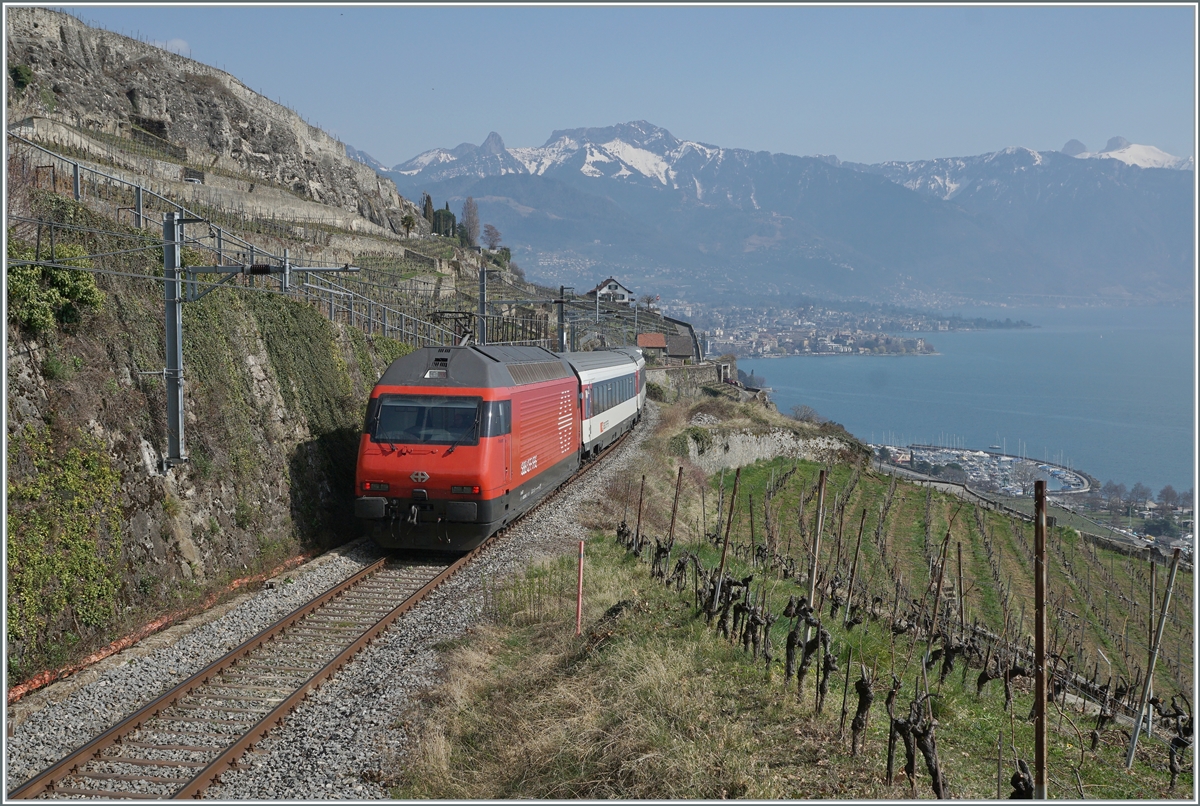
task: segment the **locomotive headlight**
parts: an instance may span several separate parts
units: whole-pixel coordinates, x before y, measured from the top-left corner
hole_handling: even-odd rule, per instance
[[[479,494],[481,489],[479,485],[473,486],[452,486],[451,490],[453,494]]]
[[[364,481],[361,488],[365,491],[389,491],[389,484],[384,482],[376,482]]]

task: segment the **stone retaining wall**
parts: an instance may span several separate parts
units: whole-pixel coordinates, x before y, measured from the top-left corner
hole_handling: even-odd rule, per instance
[[[700,387],[720,383],[719,365],[706,362],[702,364],[660,367],[647,367],[646,379],[663,387],[668,393],[666,402],[672,402],[682,397],[693,397],[698,394]]]
[[[701,452],[701,448],[693,438],[688,440],[689,458],[708,474],[718,472],[723,468],[736,468],[781,456],[821,462],[833,461],[848,448],[846,444],[835,437],[827,436],[802,437],[786,429],[776,429],[766,433],[756,433],[749,431],[726,431],[722,429],[707,429],[711,436],[711,444]]]

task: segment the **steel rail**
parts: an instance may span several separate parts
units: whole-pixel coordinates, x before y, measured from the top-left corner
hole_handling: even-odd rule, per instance
[[[8,799],[23,799],[52,794],[162,799],[159,795],[129,791],[103,791],[58,786],[59,782],[71,776],[141,780],[159,783],[169,779],[82,772],[82,768],[91,761],[138,765],[142,760],[103,756],[104,750],[118,744],[134,747],[184,747],[123,740],[169,709],[178,706],[184,698],[208,685],[219,673],[236,668],[238,662],[387,567],[390,557],[381,558],[283,617],[153,700],[8,793]],[[220,783],[222,773],[239,769],[239,759],[279,726],[311,692],[330,679],[356,655],[402,616],[516,525],[557,497],[559,493],[600,465],[629,438],[630,429],[593,460],[582,464],[576,473],[526,513],[467,554],[460,557],[385,614],[266,713],[223,750],[219,746],[195,747],[195,751],[218,752],[217,757],[208,762],[163,761],[157,766],[202,767],[192,778],[177,778],[183,785],[167,798],[200,798],[207,787]],[[186,720],[213,723],[221,720],[202,718]],[[377,604],[383,596],[366,597]],[[211,706],[211,710],[226,712],[230,709]]]
[[[331,678],[355,655],[368,645],[394,622],[467,564],[484,548],[485,543],[458,559],[393,609],[323,667],[290,696],[263,717],[254,727],[226,749],[194,778],[173,795],[173,799],[198,798],[209,785],[220,783],[221,772],[236,768],[239,760],[246,751],[251,750],[258,741],[267,737],[273,728],[282,726],[285,718],[313,690]]]
[[[388,562],[385,556],[280,619],[263,631],[251,637],[231,651],[164,693],[12,791],[7,794],[11,799],[28,798],[54,789],[58,780],[79,772],[80,765],[101,757],[102,750],[120,742],[127,735],[141,728],[144,722],[155,717],[184,697],[208,683],[215,675],[228,668],[273,637],[337,596],[378,572]]]

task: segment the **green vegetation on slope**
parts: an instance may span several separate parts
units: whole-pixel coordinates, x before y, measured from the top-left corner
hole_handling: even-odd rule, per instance
[[[819,567],[826,581],[840,576],[840,587],[819,586],[817,615],[830,635],[828,692],[821,715],[814,706],[823,657],[817,653],[800,692],[786,673],[786,637],[796,620],[782,615],[790,597],[807,594],[808,551],[816,527],[818,464],[779,459],[742,468],[726,568],[734,581],[753,574],[752,601],[768,604],[769,639],[748,640],[735,621],[727,639],[702,611],[695,564],[669,584],[650,576],[650,558],[668,530],[677,466],[666,447],[688,432],[697,407],[664,407],[658,432],[649,437],[639,465],[610,485],[603,504],[584,512],[585,522],[599,530],[588,544],[583,637],[574,637],[574,559],[562,558],[487,587],[486,625],[446,647],[447,680],[414,711],[409,728],[419,739],[392,772],[397,797],[846,798],[930,797],[930,776],[918,752],[914,782],[904,775],[904,743],[898,745],[894,786],[885,784],[889,720],[884,705],[893,676],[900,681],[894,713],[905,718],[919,686],[926,643],[890,628],[932,611],[937,587],[929,583],[945,545],[948,561],[941,606],[942,628],[958,632],[957,545],[962,544],[963,620],[1022,645],[1032,633],[1031,526],[943,494],[843,464],[829,466]],[[998,652],[956,662],[942,680],[940,662],[928,669],[940,767],[953,797],[997,797],[997,741],[1002,742],[1000,797],[1007,797],[1017,758],[1033,757],[1032,684],[1027,676],[1013,680],[1013,706],[1006,712],[1003,680],[986,681],[976,695],[983,660],[995,671]],[[1113,683],[1134,678],[1146,651],[1119,633],[1149,598],[1128,558],[1082,542],[1072,529],[1051,532],[1051,638],[1073,670],[1090,678],[1100,648],[1112,663]],[[1160,798],[1187,794],[1193,781],[1187,764],[1174,792],[1170,790],[1166,748],[1159,739],[1141,742],[1133,774],[1124,773],[1125,734],[1120,724],[1100,727],[1091,750],[1095,716],[1079,713],[1075,700],[1050,705],[1050,796],[1062,798]],[[717,530],[714,509],[722,481],[686,469],[667,580],[687,553],[707,572],[719,563],[728,510],[734,473],[724,474],[724,514]],[[1191,675],[1189,576],[1180,575],[1155,688],[1164,701],[1187,688]],[[614,526],[624,515],[634,529],[641,473],[647,474],[640,558],[612,537]],[[864,527],[853,602],[863,623],[844,627],[845,605],[832,616],[831,595],[845,592],[861,521]],[[1111,597],[1107,616],[1092,609],[1101,597],[1079,575],[1108,567],[1115,589],[1132,581],[1134,598]],[[858,756],[849,753],[859,677],[868,678],[875,694]],[[847,682],[849,715],[840,726]],[[727,416],[746,414],[732,403]]]
[[[152,280],[38,266],[8,268],[9,334],[9,517],[7,525],[8,659],[13,682],[74,661],[169,609],[188,608],[234,579],[271,567],[291,555],[353,539],[351,504],[355,452],[368,390],[387,364],[412,347],[332,323],[316,308],[260,290],[227,287],[183,306],[186,436],[190,462],[163,476],[145,458],[165,443],[165,390],[161,375],[149,374],[164,365],[162,284]],[[55,258],[91,255],[90,268],[154,278],[162,274],[161,238],[106,218],[66,197],[28,187],[24,216],[63,225],[54,227]],[[51,226],[21,221],[10,231],[9,256],[21,260],[48,257]],[[188,249],[186,263],[206,262],[205,256]]]

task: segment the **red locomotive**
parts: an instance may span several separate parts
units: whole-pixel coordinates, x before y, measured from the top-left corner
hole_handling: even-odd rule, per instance
[[[571,476],[580,464],[634,426],[645,402],[644,359],[636,348],[559,355],[540,348],[501,346],[422,348],[391,363],[372,391],[361,438],[356,471],[355,513],[378,544],[387,548],[470,550],[527,510]]]

